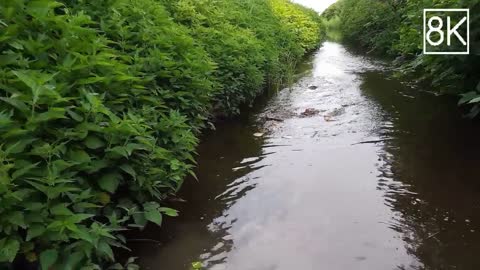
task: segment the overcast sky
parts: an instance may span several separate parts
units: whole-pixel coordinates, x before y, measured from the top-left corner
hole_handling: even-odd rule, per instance
[[[293,2],[299,3],[303,5],[314,9],[318,11],[318,12],[322,12],[332,4],[337,1],[335,0],[293,0]]]

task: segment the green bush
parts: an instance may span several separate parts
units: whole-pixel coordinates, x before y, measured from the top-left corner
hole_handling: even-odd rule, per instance
[[[283,84],[291,74],[297,62],[306,52],[314,49],[319,45],[321,34],[318,14],[313,11],[291,3],[285,0],[226,0],[222,1],[210,0],[184,0],[174,1],[164,0],[164,3],[177,22],[189,28],[193,37],[208,53],[216,64],[215,76],[217,80],[217,94],[215,98],[216,111],[230,115],[238,114],[241,103],[250,103],[260,94],[266,85],[275,86]]]
[[[305,52],[311,51],[317,47],[322,36],[317,33],[323,33],[324,30],[320,22],[320,18],[316,12],[299,5],[290,3],[286,5],[285,0],[271,0],[273,11],[280,19],[280,21],[290,29],[295,35],[295,43],[299,44],[304,51]]]
[[[389,31],[397,27],[400,20],[398,15],[388,3],[388,1],[370,0],[343,0],[341,3],[342,7],[339,13],[342,29],[343,37],[346,42],[354,42],[363,47],[384,53],[388,52],[398,38],[395,30]]]
[[[282,66],[293,65],[308,50],[315,48],[319,41],[318,22],[312,12],[285,1],[298,14],[289,20],[302,18],[301,39],[298,45],[297,30],[281,21],[289,12],[276,14],[268,0],[235,1],[231,0],[213,1],[108,0],[103,1],[69,0],[0,0],[0,262],[8,266],[13,260],[25,260],[39,265],[41,269],[102,269],[111,266],[115,269],[137,269],[131,259],[123,265],[116,264],[112,248],[124,246],[125,240],[120,232],[129,228],[143,228],[147,222],[161,224],[163,215],[176,216],[176,211],[161,205],[162,200],[176,192],[187,174],[192,174],[197,136],[215,105],[217,109],[228,114],[236,113],[241,104],[251,102],[271,80],[286,78],[290,69]],[[240,8],[246,5],[263,7],[250,12]],[[266,15],[253,21],[249,15],[253,13]]]
[[[2,235],[0,261],[12,261],[20,250],[29,258],[39,257],[41,265],[54,264],[63,269],[93,261],[114,260],[110,246],[122,246],[122,239],[115,234],[130,223],[130,217],[134,218],[134,225],[144,226],[146,219],[160,224],[161,212],[175,213],[167,208],[161,208],[155,201],[176,190],[191,168],[192,154],[197,141],[188,123],[196,120],[196,115],[205,115],[210,88],[209,83],[203,79],[210,70],[208,61],[202,63],[205,54],[193,46],[193,41],[168,19],[160,5],[148,0],[115,2],[117,16],[112,16],[112,24],[123,29],[107,29],[110,22],[95,23],[86,13],[53,1],[44,0],[27,2],[12,1],[2,7],[3,34],[1,38],[2,64],[0,79],[2,92],[1,129],[2,146],[0,150],[2,179],[1,191],[2,197],[0,225]],[[148,10],[149,17],[161,20],[162,30],[145,27],[148,22],[144,13]],[[125,36],[109,39],[108,30]],[[169,44],[155,43],[155,38],[168,40]],[[135,42],[143,45],[141,49],[136,48]],[[123,25],[118,21],[131,19]],[[162,53],[164,48],[169,48],[168,54]],[[181,92],[186,87],[191,87],[189,91]],[[197,60],[191,55],[198,52]]]

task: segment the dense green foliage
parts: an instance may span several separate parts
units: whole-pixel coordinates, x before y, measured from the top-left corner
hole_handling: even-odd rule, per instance
[[[315,12],[283,0],[123,0],[97,1],[75,0],[0,0],[0,263],[24,260],[39,264],[42,269],[101,269],[113,264],[113,269],[136,269],[130,259],[125,265],[115,264],[112,247],[121,247],[126,243],[120,232],[128,228],[143,228],[148,221],[161,224],[163,215],[175,216],[177,211],[161,206],[162,200],[177,191],[186,175],[192,172],[197,136],[212,110],[226,114],[237,114],[239,106],[253,101],[264,87],[284,83],[299,58],[319,45],[321,28]]]
[[[460,103],[480,104],[480,80],[478,71],[480,70],[480,2],[475,0],[341,0],[322,14],[325,20],[336,23],[342,34],[344,41],[365,47],[371,51],[398,57],[396,62],[400,67],[399,71],[405,74],[412,75],[420,82],[428,82],[441,92],[455,93],[464,95]],[[423,8],[470,8],[470,55],[423,55]],[[476,116],[480,111],[480,105],[474,105],[469,116]]]
[[[214,75],[219,91],[216,91],[215,99],[216,111],[229,114],[238,114],[240,104],[251,102],[261,92],[265,85],[276,86],[283,84],[288,78],[297,62],[305,53],[317,47],[320,41],[320,27],[318,14],[301,6],[289,3],[284,0],[260,1],[181,0],[177,1],[163,0],[164,4],[171,13],[176,22],[187,27],[197,42],[205,49],[216,64]]]

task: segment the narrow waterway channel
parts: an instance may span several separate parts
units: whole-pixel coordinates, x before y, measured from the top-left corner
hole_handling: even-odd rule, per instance
[[[432,269],[480,270],[480,180],[479,171],[480,129],[478,125],[462,118],[451,98],[439,97],[410,87],[390,77],[383,64],[350,52],[340,44],[327,42],[306,63],[298,82],[274,95],[267,103],[246,119],[222,125],[205,137],[200,147],[197,174],[200,181],[188,180],[179,196],[188,202],[175,204],[182,216],[167,221],[161,229],[149,228],[143,236],[161,242],[141,241],[132,243],[131,247],[145,269],[189,270],[192,262],[199,261],[208,270],[383,270]]]

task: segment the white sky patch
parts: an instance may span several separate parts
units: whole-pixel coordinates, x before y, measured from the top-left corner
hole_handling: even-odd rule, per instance
[[[309,7],[319,12],[320,13],[324,11],[326,9],[332,4],[336,2],[338,0],[291,0],[294,2],[304,5],[304,6]]]

